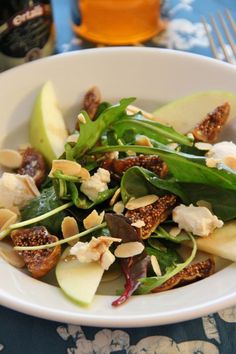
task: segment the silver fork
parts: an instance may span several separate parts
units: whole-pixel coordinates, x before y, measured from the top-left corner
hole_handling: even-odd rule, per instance
[[[214,58],[221,60],[222,59],[217,48],[217,41],[224,54],[224,60],[232,64],[236,64],[236,46],[235,42],[234,37],[236,37],[236,24],[229,10],[225,8],[224,15],[219,12],[217,13],[218,17],[218,22],[213,16],[209,16],[212,28],[215,33],[216,41],[211,32],[209,25],[204,17],[200,18],[204,26],[210,45]],[[229,52],[229,48],[231,48],[232,56]]]

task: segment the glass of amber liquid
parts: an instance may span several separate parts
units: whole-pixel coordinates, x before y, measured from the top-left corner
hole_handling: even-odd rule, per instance
[[[135,44],[149,39],[165,28],[165,24],[160,17],[160,6],[161,0],[77,0],[81,20],[79,25],[73,24],[75,33],[84,38],[92,42],[110,45],[124,45]]]

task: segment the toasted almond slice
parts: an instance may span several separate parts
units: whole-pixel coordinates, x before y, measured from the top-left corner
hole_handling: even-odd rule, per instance
[[[71,142],[76,143],[78,139],[79,135],[78,133],[76,134],[77,133],[73,134],[72,134],[68,136],[66,140],[67,142]]]
[[[117,214],[122,214],[123,212],[125,207],[124,206],[123,202],[121,201],[117,202],[116,202],[113,207],[113,211]]]
[[[49,177],[54,177],[53,174],[56,170],[60,170],[61,171],[65,174],[71,176],[76,176],[80,177],[81,169],[81,165],[78,163],[77,162],[63,159],[59,160],[53,160],[51,170],[49,174]]]
[[[208,143],[201,142],[197,142],[196,144],[195,142],[195,147],[200,150],[210,150],[212,148],[212,144]]]
[[[23,178],[22,179],[27,187],[27,188],[31,194],[35,196],[35,197],[40,195],[40,193],[36,185],[34,180],[31,176],[25,175],[18,175]]]
[[[172,237],[176,237],[181,231],[181,229],[177,227],[174,227],[170,229],[169,233]]]
[[[159,263],[157,260],[157,258],[153,255],[151,255],[150,260],[151,260],[151,264],[154,271],[157,276],[161,276],[162,274]]]
[[[10,225],[14,223],[17,219],[17,214],[12,211],[8,209],[2,208],[4,209],[0,209],[0,230],[4,230],[5,229]]]
[[[1,149],[0,152],[0,164],[8,168],[15,169],[20,167],[22,163],[22,156],[18,151],[10,149]]]
[[[151,194],[138,198],[131,198],[127,203],[125,206],[128,210],[133,210],[155,203],[158,199],[159,198],[157,195]]]
[[[168,146],[168,148],[172,150],[176,150],[179,145],[176,143],[170,143],[166,145]]]
[[[129,242],[120,244],[117,248],[116,248],[114,253],[116,257],[121,258],[125,258],[132,257],[139,254],[143,252],[144,248],[144,246],[141,242],[135,241],[133,242]]]
[[[85,124],[86,124],[86,120],[83,114],[84,113],[79,113],[77,117],[77,119],[78,119],[80,123]]]
[[[200,206],[208,208],[212,213],[212,207],[211,203],[208,202],[204,200],[200,200],[195,203],[197,204],[195,205]]]
[[[82,167],[80,172],[80,176],[79,176],[83,182],[84,181],[85,181],[89,179],[90,178],[90,174],[88,170]]]
[[[97,226],[101,224],[103,220],[105,212],[104,211],[101,213],[99,215],[95,209],[83,220],[83,222],[85,229],[89,229],[93,227]]]
[[[214,167],[218,166],[216,165],[222,161],[220,159],[216,159],[209,157],[211,158],[206,158],[206,166],[212,168],[216,168]]]
[[[148,137],[144,136],[139,136],[136,140],[136,144],[142,146],[154,147],[153,146],[153,145]]]
[[[121,192],[121,190],[122,189],[118,188],[112,197],[109,204],[111,205],[109,206],[113,206],[117,200]]]
[[[152,114],[136,106],[132,105],[128,105],[127,109],[127,113],[131,115],[134,114],[139,113],[137,112],[142,112],[142,114],[145,118],[153,120],[153,119],[156,120],[156,117]]]
[[[18,268],[23,268],[25,265],[25,263],[23,259],[13,248],[10,244],[4,242],[0,242],[0,257],[6,261],[8,263]]]
[[[66,216],[63,220],[61,226],[61,228],[63,236],[65,239],[78,233],[79,233],[79,230],[77,222],[75,218],[74,217]],[[73,245],[77,243],[77,240],[73,240],[75,241],[70,241],[69,244],[73,246]]]
[[[131,226],[133,226],[137,228],[141,228],[141,227],[145,226],[145,222],[142,220],[137,220],[137,221],[132,223]]]

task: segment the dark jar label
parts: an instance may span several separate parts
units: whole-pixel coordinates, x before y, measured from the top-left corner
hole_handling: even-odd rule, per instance
[[[22,6],[17,8],[18,11],[14,12],[14,8],[11,7],[12,0],[6,1],[5,10],[1,9],[0,22],[0,69],[3,70],[22,63],[27,62],[52,54],[54,45],[53,23],[50,2],[48,1],[20,1]]]

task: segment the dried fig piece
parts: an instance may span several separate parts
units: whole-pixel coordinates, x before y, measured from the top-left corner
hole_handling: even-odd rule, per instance
[[[169,290],[173,288],[174,288],[192,283],[205,278],[209,276],[214,273],[215,269],[215,264],[214,260],[209,258],[209,259],[190,265],[181,271],[161,285],[152,290],[153,293],[161,292]]]
[[[162,222],[166,219],[171,212],[173,208],[176,204],[177,199],[176,196],[169,194],[171,195],[166,195],[158,198],[158,200],[152,204],[132,210],[128,210],[125,215],[132,223],[134,223],[139,220],[142,220],[145,224],[145,226],[136,229],[142,239],[148,238],[157,227]]]
[[[95,116],[97,112],[97,110],[101,100],[101,94],[99,89],[95,86],[90,89],[89,89],[85,95],[83,103],[83,107],[84,109],[88,114],[91,119],[93,119]]]
[[[41,187],[40,186],[45,179],[46,177],[46,163],[41,153],[30,147],[27,148],[21,152],[22,156],[22,162],[21,166],[17,169],[16,173],[23,175],[27,175],[31,176],[34,180],[37,187]]]
[[[220,131],[223,126],[226,122],[228,118],[230,111],[230,106],[228,102],[223,103],[225,104],[219,106],[213,111],[207,114],[207,115],[200,124],[197,125],[192,132],[193,135],[196,140],[209,143],[212,143],[216,141],[218,137]]]
[[[23,258],[26,265],[29,271],[33,277],[38,278],[42,277],[48,273],[57,263],[61,252],[61,247],[58,245],[57,247],[40,250],[30,251],[24,251],[18,252]],[[44,226],[37,226],[32,228],[24,229],[20,229],[12,231],[11,236],[14,246],[37,246],[55,242],[59,239],[56,236],[49,234],[47,230]]]
[[[132,167],[137,166],[145,168],[157,174],[160,178],[164,178],[168,172],[168,168],[165,162],[162,161],[159,156],[140,155],[138,156],[134,156],[121,159],[117,159],[105,160],[102,165],[103,168],[108,170],[114,174],[120,176],[127,170]]]

